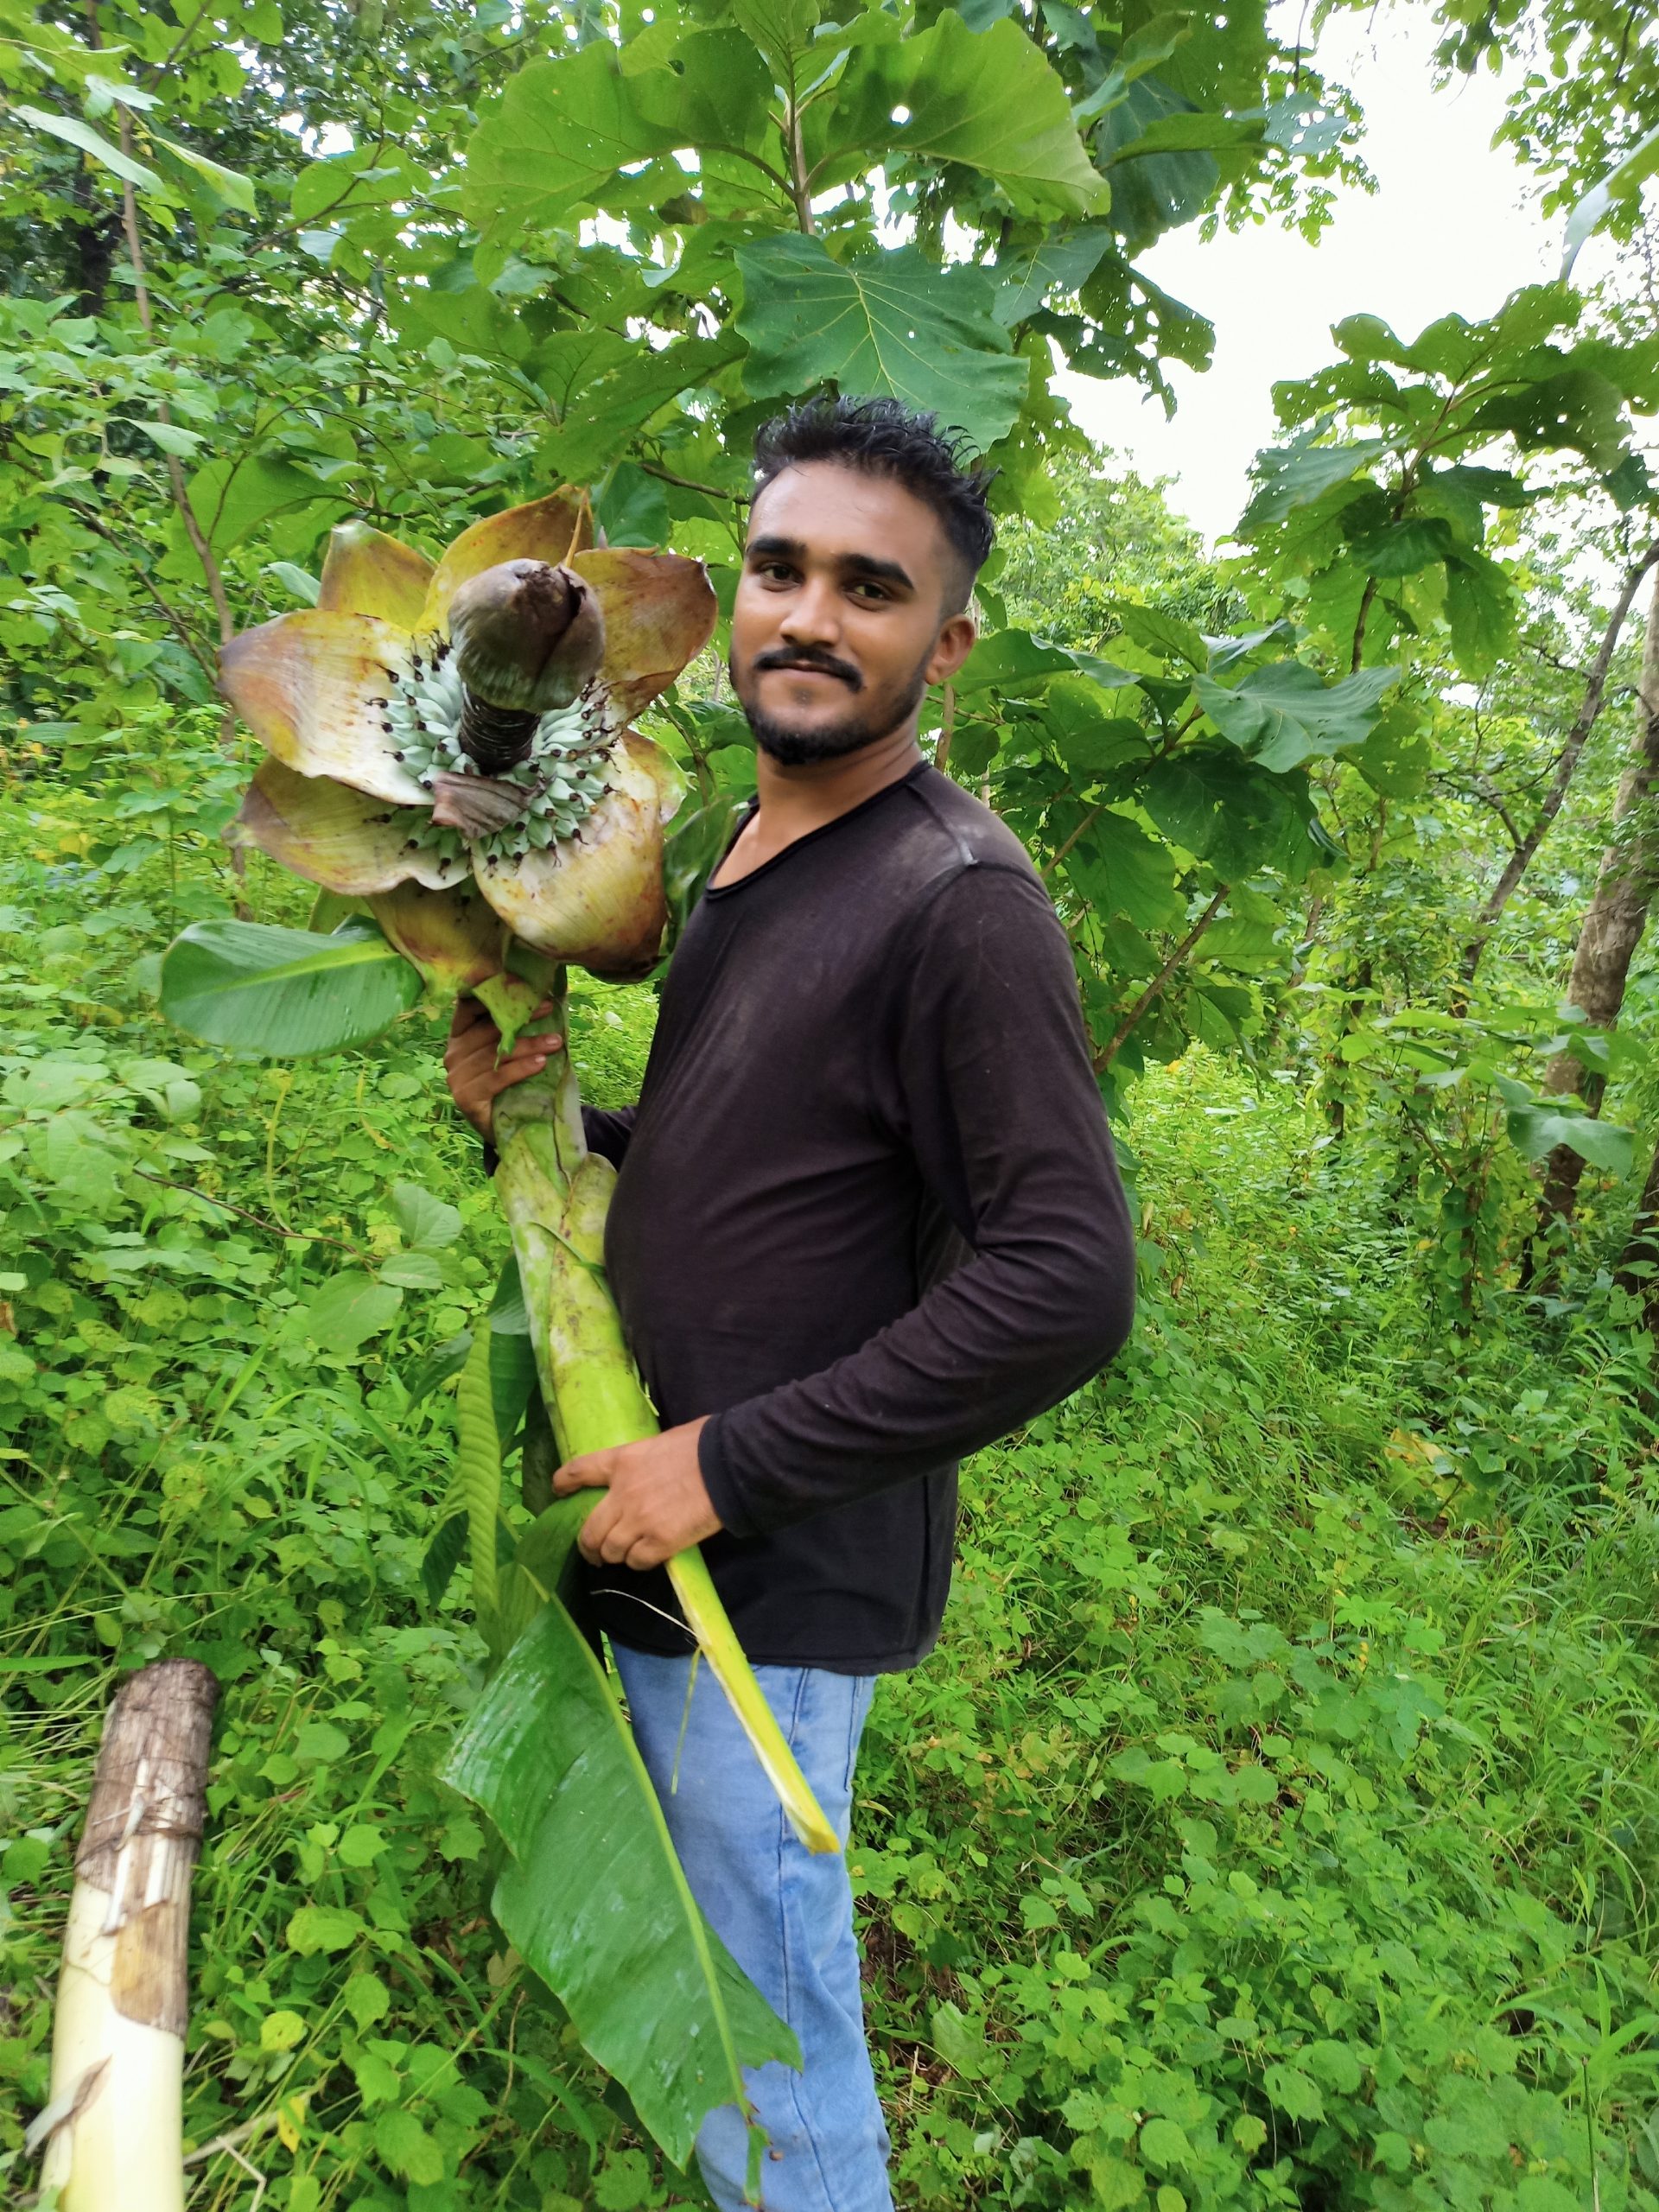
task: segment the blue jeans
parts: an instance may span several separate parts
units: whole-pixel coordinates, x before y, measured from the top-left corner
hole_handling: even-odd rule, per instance
[[[865,2038],[849,1881],[844,1855],[810,1854],[796,1838],[709,1669],[699,1665],[687,1714],[689,1659],[646,1654],[619,1645],[613,1648],[639,1748],[652,1777],[690,1885],[719,1936],[801,2044],[803,2072],[774,2062],[745,2074],[756,2117],[768,2137],[760,2200],[765,2212],[893,2212],[887,2173],[888,2146]],[[814,1669],[759,1666],[754,1673],[824,1812],[846,1843],[855,1760],[874,1681]],[[710,2113],[697,2139],[698,2160],[707,2187],[722,2212],[747,2207],[747,2126],[735,2105]]]

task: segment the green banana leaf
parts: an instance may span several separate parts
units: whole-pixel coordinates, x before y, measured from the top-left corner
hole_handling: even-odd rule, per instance
[[[799,2067],[799,2047],[709,1928],[687,1885],[647,1773],[595,1653],[556,1598],[522,1630],[471,1716],[445,1768],[446,1779],[488,1815],[510,1854],[492,1901],[496,1918],[515,1948],[563,2004],[587,2051],[627,2090],[642,2124],[676,2164],[685,2166],[703,2118],[714,2107],[746,2101],[741,2070],[776,2058]],[[562,1500],[526,1535],[519,1559],[534,1558],[536,1583],[550,1586],[581,1516]]]
[[[330,935],[232,920],[193,923],[170,946],[162,959],[161,1004],[167,1019],[206,1043],[275,1058],[309,1057],[361,1045],[381,1033],[418,1002],[423,987],[418,972],[388,943],[374,924],[352,920]]]
[[[719,793],[694,810],[681,811],[669,829],[664,853],[664,886],[670,915],[668,950],[675,944],[731,842],[735,823],[746,803],[732,793]]]

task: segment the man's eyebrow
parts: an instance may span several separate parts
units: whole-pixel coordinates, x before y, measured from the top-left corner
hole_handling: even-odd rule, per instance
[[[902,565],[892,560],[861,553],[852,553],[842,556],[837,564],[843,573],[891,582],[906,589],[914,589],[912,580]]]
[[[835,564],[843,574],[891,582],[910,591],[915,589],[913,580],[900,563],[871,554],[854,552],[840,556]],[[776,558],[801,559],[808,550],[804,542],[777,534],[751,537],[746,548],[746,557]]]

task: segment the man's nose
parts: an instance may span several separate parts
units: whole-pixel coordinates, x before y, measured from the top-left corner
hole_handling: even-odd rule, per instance
[[[791,594],[779,625],[780,633],[789,644],[827,645],[838,640],[841,632],[839,597],[832,581],[822,578],[808,578],[800,591]]]

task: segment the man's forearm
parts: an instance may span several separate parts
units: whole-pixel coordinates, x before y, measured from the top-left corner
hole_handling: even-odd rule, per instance
[[[1119,1192],[1096,1249],[981,1254],[927,1294],[916,1307],[857,1351],[817,1374],[747,1401],[709,1420],[700,1438],[699,1458],[711,1503],[725,1525],[739,1535],[760,1534],[923,1475],[995,1441],[1069,1395],[1105,1365],[1127,1338],[1134,1313],[1134,1257],[1128,1214]]]

